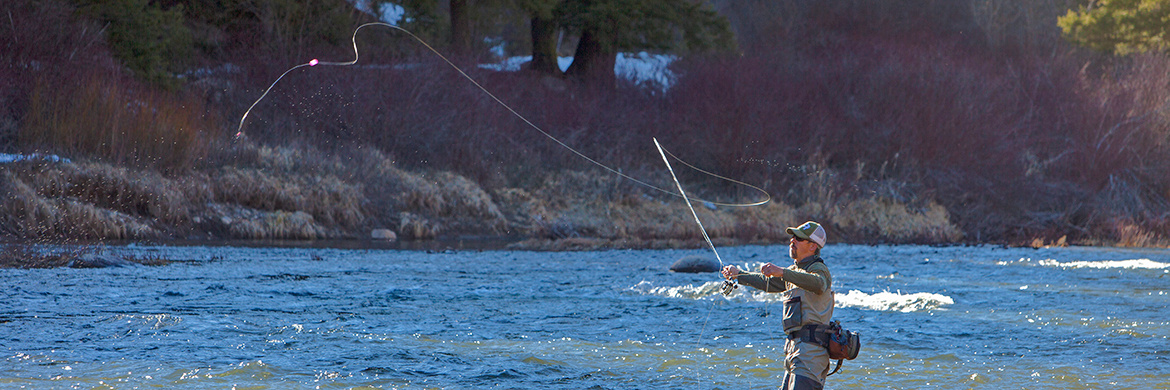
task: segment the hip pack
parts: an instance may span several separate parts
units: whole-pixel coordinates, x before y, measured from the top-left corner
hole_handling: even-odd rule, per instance
[[[837,359],[836,368],[827,375],[835,374],[840,368],[843,360],[852,360],[857,357],[860,349],[860,336],[857,332],[845,330],[841,326],[839,321],[831,321],[828,326],[828,340],[825,346],[828,350],[830,359]]]

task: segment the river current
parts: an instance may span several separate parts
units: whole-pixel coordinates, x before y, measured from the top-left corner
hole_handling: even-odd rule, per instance
[[[589,252],[457,251],[141,246],[107,247],[107,252],[173,258],[171,265],[86,269],[0,269],[0,388],[65,389],[487,389],[774,389],[783,375],[783,336],[777,332],[783,305],[773,296],[743,286],[728,298],[719,293],[719,275],[671,273],[668,268],[678,257],[710,254],[700,250],[625,250]],[[861,355],[828,379],[828,389],[1170,389],[1170,251],[1087,248],[1011,249],[986,246],[957,247],[829,245],[824,251],[838,299],[834,317],[862,335]],[[789,265],[786,246],[720,247],[724,262],[755,270],[766,261]]]

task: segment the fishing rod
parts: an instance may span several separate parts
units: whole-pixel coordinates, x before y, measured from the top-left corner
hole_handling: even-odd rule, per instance
[[[699,227],[703,237],[711,250],[714,254],[720,265],[720,270],[725,266],[718,252],[710,238],[688,197],[685,192],[672,167],[663,148],[656,138],[652,138],[655,145],[669,171],[674,182],[681,196],[684,200]],[[721,290],[724,296],[730,295],[738,286],[738,283],[730,280],[724,280]]]

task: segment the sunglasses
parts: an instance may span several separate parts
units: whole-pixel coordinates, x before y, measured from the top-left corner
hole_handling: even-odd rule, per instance
[[[797,240],[795,241],[805,242],[810,240],[806,239],[796,236],[792,236],[791,238]]]

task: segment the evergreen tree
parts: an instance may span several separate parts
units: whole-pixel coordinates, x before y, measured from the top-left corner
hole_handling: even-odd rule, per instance
[[[734,49],[734,41],[727,19],[719,15],[702,1],[688,0],[521,0],[520,5],[532,17],[533,61],[529,68],[544,72],[559,73],[556,60],[556,33],[561,27],[579,34],[579,40],[572,63],[565,73],[568,77],[607,87],[615,84],[614,66],[618,52],[647,50],[694,51],[710,49]]]
[[[192,38],[190,30],[184,25],[182,6],[163,9],[144,0],[80,0],[81,11],[107,24],[108,41],[114,54],[140,78],[156,84],[172,88],[177,86],[177,79],[172,75],[183,70],[186,61],[192,53]]]
[[[531,70],[547,74],[561,75],[558,62],[557,43],[556,37],[560,27],[555,18],[554,11],[562,0],[519,0],[519,7],[530,15],[531,40],[532,46],[532,60],[527,66]]]
[[[1167,41],[1170,37],[1170,0],[1095,0],[1075,11],[1071,10],[1064,16],[1059,18],[1058,22],[1065,36],[1072,42],[1098,50],[1119,55],[1156,50],[1165,50],[1170,47]]]
[[[451,27],[450,45],[452,52],[458,55],[467,55],[471,48],[472,36],[471,22],[472,0],[450,0],[449,6],[449,12]]]

